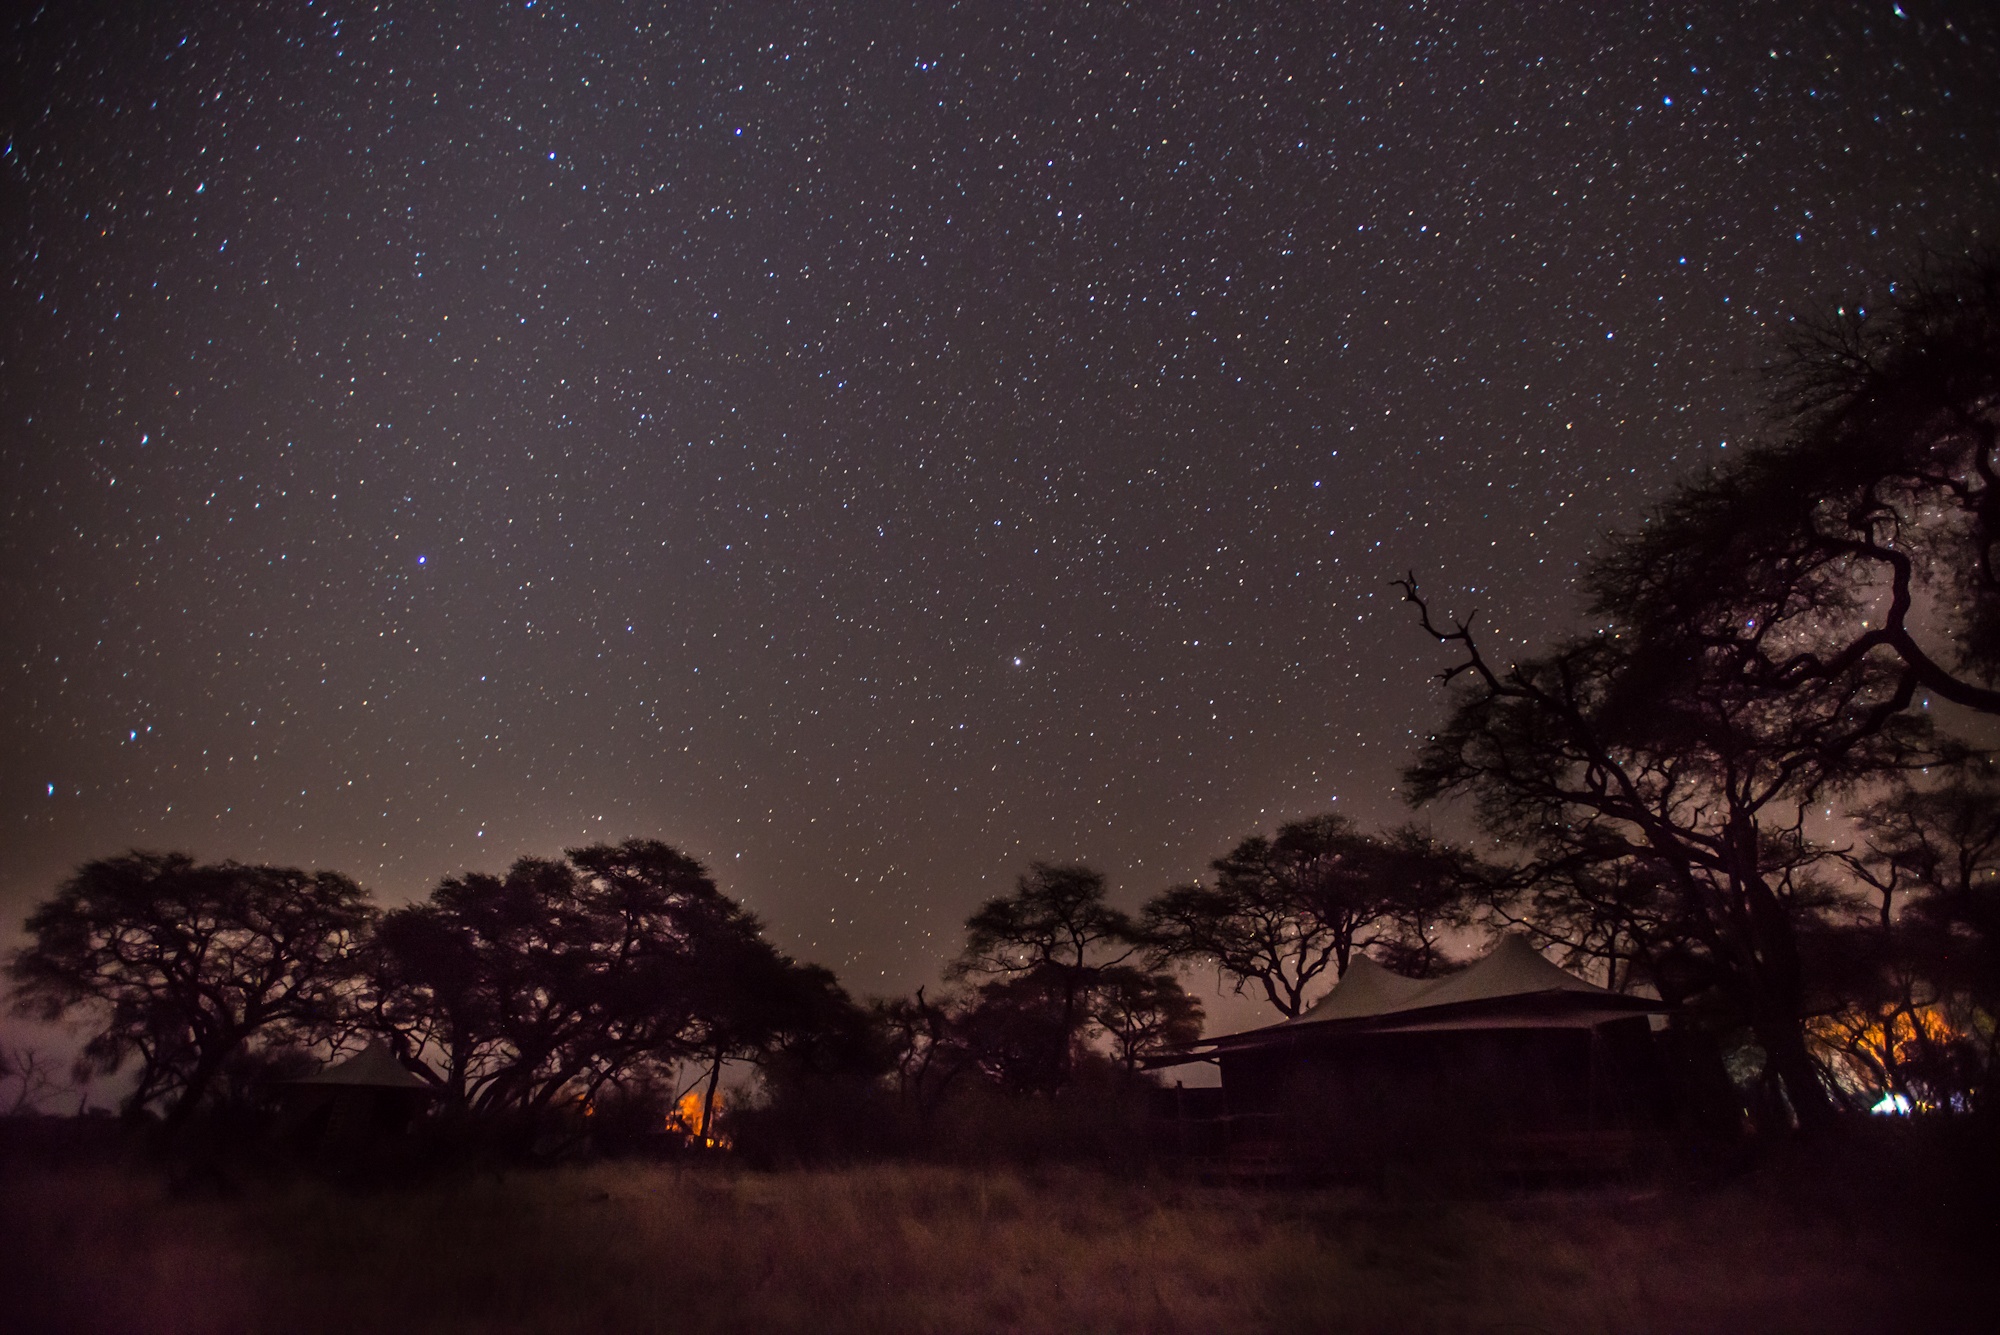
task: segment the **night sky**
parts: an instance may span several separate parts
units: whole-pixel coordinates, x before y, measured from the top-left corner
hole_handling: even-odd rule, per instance
[[[5,33],[0,102],[0,943],[77,862],[132,846],[338,868],[397,903],[449,873],[635,834],[683,846],[771,924],[778,943],[879,994],[932,978],[972,907],[1037,858],[1095,863],[1127,905],[1197,872],[1244,833],[1331,807],[1369,823],[1404,819],[1396,773],[1441,712],[1440,659],[1387,584],[1407,569],[1522,651],[1575,620],[1574,575],[1601,535],[1759,429],[1764,362],[1787,320],[1871,287],[2000,220],[2000,22],[1990,4],[1522,5],[536,4],[56,4]]]

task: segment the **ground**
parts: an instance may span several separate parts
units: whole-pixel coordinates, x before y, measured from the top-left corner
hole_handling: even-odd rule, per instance
[[[414,1186],[358,1186],[298,1175],[186,1175],[121,1156],[16,1151],[0,1184],[0,1287],[23,1331],[161,1333],[722,1331],[901,1332],[1451,1331],[1585,1332],[1974,1330],[1996,1309],[1989,1210],[1964,1198],[1969,1176],[1926,1158],[1843,1155],[1795,1158],[1702,1184],[1659,1180],[1453,1195],[1421,1181],[1391,1187],[1224,1187],[1168,1175],[1116,1176],[1084,1169],[1000,1170],[897,1164],[755,1173],[724,1164],[601,1164],[459,1173]]]

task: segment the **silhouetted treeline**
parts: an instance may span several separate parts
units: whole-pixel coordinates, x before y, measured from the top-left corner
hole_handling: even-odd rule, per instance
[[[1728,1060],[1743,1111],[1762,1131],[1819,1130],[1855,1109],[1992,1110],[2000,1050],[2000,774],[1987,741],[2000,714],[2000,262],[1948,266],[1803,329],[1776,371],[1778,414],[1769,436],[1674,490],[1646,524],[1610,542],[1585,575],[1594,627],[1504,666],[1487,656],[1471,621],[1439,617],[1412,577],[1400,583],[1423,629],[1451,651],[1449,713],[1405,775],[1413,802],[1460,798],[1494,843],[1482,858],[1413,827],[1371,835],[1327,814],[1244,837],[1202,883],[1170,887],[1131,914],[1112,905],[1096,870],[1040,863],[972,915],[943,990],[860,1006],[827,970],[786,958],[693,859],[663,844],[633,839],[443,881],[425,902],[383,914],[343,875],[136,852],[83,865],[27,922],[32,943],[9,964],[18,1008],[45,1019],[87,1016],[86,1071],[137,1070],[128,1108],[178,1126],[201,1108],[375,1039],[434,1093],[445,1117],[533,1127],[585,1114],[630,1127],[659,1127],[695,1072],[705,1139],[725,1065],[756,1065],[761,1090],[736,1119],[742,1145],[770,1158],[1015,1143],[1054,1150],[1127,1141],[1148,1060],[1190,1044],[1203,1020],[1180,975],[1203,968],[1295,1019],[1361,955],[1411,976],[1449,970],[1455,933],[1520,929],[1566,964],[1619,991],[1645,987],[1673,1006],[1678,1037],[1708,1042]]]
[[[424,902],[382,913],[343,875],[134,852],[85,864],[28,918],[31,943],[10,962],[17,1008],[48,1021],[78,1015],[95,1025],[82,1055],[83,1070],[105,1075],[136,1063],[128,1114],[158,1113],[170,1130],[210,1103],[244,1093],[261,1076],[294,1075],[318,1065],[303,1054],[351,1051],[370,1040],[386,1043],[403,1067],[436,1090],[444,1116],[531,1127],[643,1096],[656,1104],[677,1072],[706,1072],[702,1123],[709,1122],[721,1067],[731,1061],[839,1064],[864,1071],[876,1051],[868,1018],[825,969],[791,960],[765,941],[758,919],[721,893],[698,862],[659,842],[633,840],[570,850],[562,859],[520,859],[504,874],[446,878]]]
[[[1379,840],[1328,816],[1246,841],[1218,866],[1215,888],[1176,887],[1132,915],[1108,904],[1104,877],[1088,867],[1039,864],[972,916],[945,993],[856,1005],[828,970],[790,959],[766,942],[758,919],[719,891],[699,862],[662,843],[633,839],[443,880],[424,901],[381,913],[348,877],[137,851],[84,864],[27,921],[31,942],[10,964],[16,1007],[45,1020],[80,1018],[93,1025],[81,1067],[100,1076],[137,1066],[125,1111],[175,1129],[204,1108],[270,1103],[275,1089],[369,1043],[380,1044],[431,1092],[437,1121],[505,1130],[516,1145],[587,1129],[599,1143],[641,1144],[676,1123],[714,1141],[717,1085],[730,1062],[758,1068],[757,1097],[736,1106],[728,1134],[767,1159],[882,1153],[1095,1156],[1133,1151],[1152,1081],[1141,1064],[1198,1038],[1203,1012],[1174,971],[1213,960],[1242,985],[1303,987],[1331,961],[1370,948],[1407,963],[1433,959],[1438,927],[1460,919],[1474,881],[1466,858],[1407,832]]]

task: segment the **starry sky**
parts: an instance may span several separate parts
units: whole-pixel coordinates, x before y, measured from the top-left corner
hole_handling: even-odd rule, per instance
[[[1763,363],[1786,324],[1992,230],[2000,209],[2000,22],[1986,3],[1438,4],[397,3],[57,4],[13,22],[0,59],[0,943],[78,861],[135,846],[344,869],[393,904],[460,870],[640,834],[701,856],[791,951],[835,967],[857,992],[895,993],[933,976],[968,912],[1036,858],[1095,863],[1127,905],[1197,872],[1244,833],[1330,808],[1371,823],[1403,819],[1396,773],[1440,713],[1439,660],[1387,583],[1408,569],[1517,653],[1576,621],[1574,575],[1601,536],[1760,428]]]

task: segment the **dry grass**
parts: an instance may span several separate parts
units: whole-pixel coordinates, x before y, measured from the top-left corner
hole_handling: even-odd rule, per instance
[[[1071,1171],[1024,1175],[914,1166],[762,1174],[615,1164],[474,1178],[373,1194],[306,1182],[251,1187],[231,1196],[176,1196],[155,1176],[102,1165],[13,1169],[4,1188],[5,1290],[18,1329],[56,1332],[505,1332],[771,1330],[902,1332],[1444,1331],[1577,1332],[1940,1330],[1985,1328],[1970,1315],[1995,1310],[1971,1248],[1991,1256],[1990,1239],[1964,1239],[1964,1253],[1818,1195],[1744,1183],[1716,1193],[1639,1196],[1628,1190],[1481,1202],[1388,1202],[1340,1192],[1247,1192]]]

